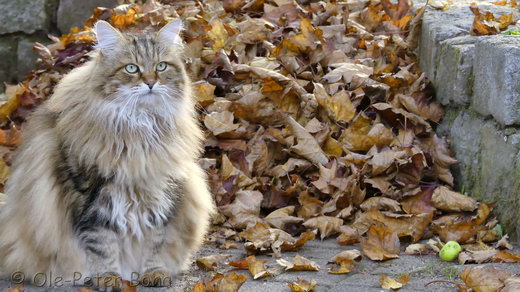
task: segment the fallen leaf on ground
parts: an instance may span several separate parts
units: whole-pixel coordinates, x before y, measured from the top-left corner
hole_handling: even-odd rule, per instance
[[[509,250],[513,249],[512,243],[511,245],[508,240],[509,238],[510,237],[506,234],[495,244],[495,248],[502,249],[509,249]]]
[[[304,220],[305,219],[297,217],[291,215],[294,213],[295,207],[296,206],[286,206],[288,207],[281,208],[272,212],[263,219],[272,226],[281,229],[283,229],[284,226],[289,223],[296,223],[304,221]]]
[[[321,239],[323,239],[328,236],[339,232],[340,228],[343,224],[343,220],[339,218],[327,216],[321,216],[309,219],[302,224],[309,228],[316,228],[319,230]]]
[[[283,259],[278,259],[277,262],[280,266],[285,267],[283,268],[287,271],[318,271],[320,270],[320,266],[313,261],[310,260],[299,255],[296,255],[291,262]]]
[[[268,261],[258,259],[254,256],[250,256],[246,258],[246,261],[248,265],[248,269],[254,280],[255,280],[271,276],[271,274],[267,271],[266,270],[264,264]]]
[[[288,283],[289,288],[293,291],[300,292],[307,292],[311,291],[316,287],[317,283],[315,280],[308,281],[303,279],[298,279],[298,280],[292,283]]]
[[[429,245],[423,244],[418,243],[416,244],[411,244],[407,246],[405,250],[405,254],[411,254],[418,255],[425,254],[431,251],[430,250],[428,246]]]
[[[360,237],[358,233],[357,229],[344,225],[345,226],[341,226],[339,230],[340,234],[337,238],[337,243],[341,245],[350,245],[354,244],[358,242]]]
[[[520,291],[520,276],[515,276],[517,277],[511,277],[505,280],[504,283],[505,285],[501,292],[511,292]]]
[[[217,255],[212,255],[196,259],[196,264],[201,270],[210,271],[214,271],[217,266],[218,263],[227,259],[231,257],[231,255],[227,254],[219,254]]]
[[[499,291],[505,286],[504,281],[512,275],[510,273],[500,269],[490,266],[476,266],[466,268],[460,275],[466,286],[476,292],[494,292]]]
[[[411,279],[408,275],[403,275],[396,280],[387,276],[388,275],[384,275],[379,279],[381,286],[381,288],[386,289],[398,290],[408,283]]]
[[[356,261],[360,261],[362,257],[361,256],[361,252],[358,250],[347,250],[341,252],[333,257],[328,263],[334,263],[340,267],[333,267],[328,269],[328,273],[335,274],[345,274],[351,272],[352,269]]]
[[[226,274],[217,273],[210,279],[198,281],[191,290],[191,292],[219,291],[232,292],[238,292],[239,289],[247,279],[247,276],[238,274],[233,272]]]
[[[438,209],[445,211],[453,212],[466,211],[473,211],[478,208],[478,204],[476,200],[472,198],[456,192],[449,190],[447,187],[441,186],[436,188],[432,195],[432,202],[434,206]]]
[[[504,263],[520,263],[520,254],[514,254],[504,250],[500,250],[502,251],[498,251],[493,257],[492,260],[493,262]]]
[[[361,238],[361,246],[364,254],[372,260],[377,261],[381,261],[400,257],[399,256],[400,248],[400,244],[399,239],[396,232],[392,232],[388,231],[385,227],[381,226],[372,226],[368,231],[367,238]]]

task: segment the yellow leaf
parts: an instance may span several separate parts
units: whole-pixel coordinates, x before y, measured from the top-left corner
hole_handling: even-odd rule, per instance
[[[212,48],[215,52],[225,47],[225,45],[228,38],[228,33],[220,19],[217,19],[211,23],[211,29],[207,34],[209,38],[213,41]]]
[[[309,282],[303,279],[298,279],[297,281],[292,283],[288,283],[289,289],[290,287],[293,291],[300,292],[308,292],[313,290],[317,284],[315,280],[312,280]]]
[[[355,116],[356,110],[350,99],[349,94],[344,90],[338,92],[332,96],[327,98],[324,103],[325,103],[325,107],[327,111],[333,120],[338,121],[349,122]]]
[[[204,106],[213,102],[215,97],[214,91],[216,87],[216,86],[213,85],[206,82],[200,84],[196,84],[193,88],[193,94],[201,105]]]
[[[0,121],[5,121],[11,113],[15,110],[20,106],[20,102],[17,95],[23,94],[26,90],[24,86],[20,84],[16,85],[12,85],[6,84],[5,97],[0,103]],[[0,97],[4,97],[1,94]]]

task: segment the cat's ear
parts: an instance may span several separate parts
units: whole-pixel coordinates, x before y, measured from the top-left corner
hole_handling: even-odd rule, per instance
[[[96,34],[97,41],[96,48],[100,49],[103,52],[107,53],[115,49],[120,41],[122,40],[123,36],[118,30],[111,26],[108,22],[100,20],[96,22],[94,29]]]
[[[169,45],[176,44],[181,44],[181,40],[180,35],[179,35],[183,28],[182,22],[179,18],[167,24],[159,31],[158,36],[159,40],[164,43]]]

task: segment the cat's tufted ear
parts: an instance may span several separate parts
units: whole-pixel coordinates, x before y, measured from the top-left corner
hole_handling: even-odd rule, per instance
[[[111,26],[108,22],[100,20],[96,22],[94,29],[96,34],[97,41],[96,48],[100,49],[102,52],[107,53],[113,50],[123,38],[122,34],[118,30]]]
[[[182,22],[179,18],[167,24],[159,31],[158,36],[159,40],[164,43],[169,45],[174,44],[181,44],[181,39],[179,35],[181,31],[183,28]]]

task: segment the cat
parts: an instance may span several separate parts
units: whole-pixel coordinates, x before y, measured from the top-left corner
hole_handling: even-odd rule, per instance
[[[141,284],[147,286],[164,286],[163,280],[186,268],[191,262],[191,256],[202,244],[214,206],[204,173],[197,161],[202,151],[203,133],[198,124],[195,102],[191,95],[191,84],[182,61],[181,20],[174,20],[157,32],[123,33],[104,21],[98,21],[94,27],[97,43],[89,61],[73,70],[60,81],[51,97],[32,114],[23,130],[23,139],[12,165],[13,172],[6,185],[7,203],[0,208],[0,270],[7,276],[14,272],[22,272],[26,279],[36,282],[49,274],[66,279],[82,277],[100,286],[114,285],[118,279],[135,280],[137,274]]]

